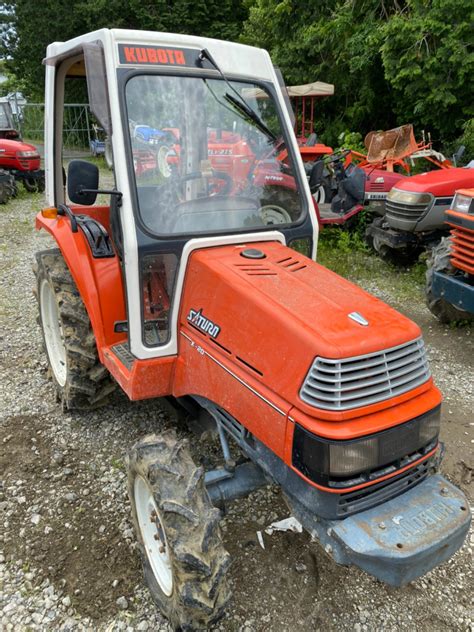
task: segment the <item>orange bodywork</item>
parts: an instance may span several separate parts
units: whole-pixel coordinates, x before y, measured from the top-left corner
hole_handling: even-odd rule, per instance
[[[178,355],[147,360],[136,359],[128,369],[113,352],[112,345],[125,341],[126,335],[113,333],[114,321],[126,320],[123,287],[119,259],[94,259],[81,232],[71,233],[68,218],[46,219],[38,216],[37,227],[49,230],[57,240],[86,305],[96,337],[100,359],[132,400],[171,395],[175,397],[200,396],[212,401],[240,422],[290,467],[293,434],[295,422],[318,436],[335,440],[347,440],[381,431],[417,417],[439,405],[442,397],[431,379],[411,391],[375,404],[338,412],[314,408],[298,397],[301,386],[315,357],[340,359],[362,355],[403,344],[416,339],[421,333],[417,325],[363,290],[311,260],[276,242],[265,242],[251,245],[265,252],[265,259],[253,260],[240,256],[245,245],[231,245],[195,250],[188,260],[178,319]],[[217,338],[205,333],[189,321],[188,314],[199,311],[220,329]],[[347,317],[354,310],[366,316],[370,326],[364,327]],[[95,216],[107,228],[106,208],[94,210]]]
[[[451,257],[451,262],[454,267],[470,275],[474,275],[474,216],[451,209],[445,212],[447,222],[451,229],[451,240],[452,244]],[[474,189],[461,189],[457,193],[470,197],[474,197]]]
[[[84,235],[80,229],[75,234],[71,230],[70,220],[64,216],[58,216],[55,220],[44,217],[39,213],[36,218],[36,228],[48,231],[55,239],[62,253],[85,304],[93,329],[100,358],[103,362],[102,348],[124,341],[126,334],[114,332],[114,322],[126,320],[125,297],[119,258],[95,259],[92,255],[90,248]],[[88,208],[80,207],[72,207],[73,212],[77,214],[87,214],[101,223],[110,234],[109,215],[109,206]]]

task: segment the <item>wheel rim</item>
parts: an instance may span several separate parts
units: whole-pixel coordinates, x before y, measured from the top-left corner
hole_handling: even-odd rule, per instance
[[[265,225],[282,224],[291,223],[291,218],[288,212],[282,207],[278,205],[273,205],[271,204],[260,207],[260,213]]]
[[[44,278],[41,287],[40,294],[41,316],[46,347],[52,370],[56,379],[60,386],[64,386],[66,382],[67,372],[67,365],[66,348],[64,343],[64,339],[56,298],[49,282]]]
[[[170,149],[166,146],[161,146],[158,152],[157,158],[158,168],[163,177],[168,178],[171,176],[171,169],[167,159]]]
[[[173,580],[170,555],[164,527],[151,490],[149,486],[141,476],[136,476],[134,484],[134,492],[137,517],[143,542],[147,556],[155,578],[164,594],[169,597],[172,593],[173,587]]]

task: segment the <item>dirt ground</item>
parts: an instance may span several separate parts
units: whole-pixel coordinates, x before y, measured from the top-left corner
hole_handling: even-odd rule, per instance
[[[0,466],[2,481],[0,491],[1,542],[0,567],[0,621],[4,630],[169,630],[168,625],[156,611],[143,583],[131,525],[126,489],[124,459],[127,448],[142,435],[170,427],[171,422],[158,401],[131,403],[118,394],[108,407],[89,413],[62,413],[50,385],[36,317],[37,307],[31,292],[33,252],[49,247],[48,240],[33,231],[34,214],[40,203],[39,196],[23,197],[0,208],[1,259],[0,296],[0,395]],[[234,561],[229,574],[234,595],[227,615],[214,629],[230,632],[372,630],[473,630],[472,539],[450,561],[402,589],[388,587],[355,568],[338,567],[306,534],[266,534],[264,551],[258,543],[256,531],[289,513],[277,488],[267,487],[228,507],[222,523],[224,542]],[[435,379],[444,394],[442,439],[447,447],[442,472],[473,500],[474,384],[474,330],[467,327],[455,329],[439,325],[425,308],[422,295],[408,298],[398,290],[397,272],[386,267],[382,282],[363,281],[364,286],[415,320],[423,330]],[[204,454],[216,450],[209,442],[201,446]]]

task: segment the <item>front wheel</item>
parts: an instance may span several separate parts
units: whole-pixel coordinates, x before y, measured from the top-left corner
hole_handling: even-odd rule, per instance
[[[432,314],[442,323],[446,324],[461,321],[469,321],[473,319],[473,315],[457,307],[450,303],[444,298],[433,294],[433,288],[434,272],[443,272],[447,274],[452,274],[456,271],[451,264],[450,260],[451,246],[451,237],[445,237],[433,249],[427,262],[426,283],[426,297],[427,305]]]
[[[132,510],[132,515],[144,571],[145,580],[156,604],[176,629],[186,630],[207,629],[210,624],[220,618],[230,597],[226,576],[230,558],[221,541],[219,529],[220,511],[212,506],[204,485],[204,472],[202,467],[196,468],[185,441],[177,439],[173,432],[161,436],[149,435],[134,446],[128,456],[128,489]]]

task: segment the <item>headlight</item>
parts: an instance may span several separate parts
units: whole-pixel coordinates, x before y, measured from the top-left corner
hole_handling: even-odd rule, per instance
[[[329,445],[330,474],[337,477],[352,475],[366,470],[376,468],[378,461],[378,440],[374,438],[350,443],[342,442]]]
[[[409,463],[408,456],[413,461],[429,452],[436,444],[440,426],[440,406],[412,420],[376,434],[351,441],[332,441],[316,436],[297,424],[295,427],[292,458],[294,466],[312,481],[325,485],[342,487],[354,484],[354,478],[361,475],[367,480],[375,472],[374,477],[377,478],[377,471],[392,465],[394,471]]]
[[[430,203],[432,199],[431,194],[427,193],[422,193],[398,190],[399,189],[392,188],[389,192],[387,196],[387,200],[402,204],[415,205],[426,205]]]
[[[38,158],[39,156],[37,152],[33,150],[29,150],[25,151],[18,151],[16,154],[18,158]]]
[[[467,213],[474,214],[474,197],[458,193],[457,192],[453,200],[452,206],[452,210],[462,213]]]

